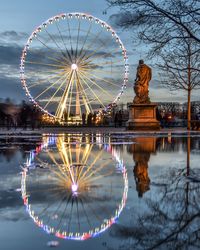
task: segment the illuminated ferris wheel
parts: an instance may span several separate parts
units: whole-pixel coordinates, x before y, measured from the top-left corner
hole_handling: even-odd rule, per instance
[[[126,203],[128,188],[128,182],[126,169],[123,163],[120,173],[116,168],[117,161],[110,157],[110,153],[103,148],[99,148],[99,145],[84,143],[80,141],[72,142],[67,142],[64,137],[57,137],[55,148],[55,141],[51,144],[48,137],[44,139],[43,144],[30,154],[24,167],[21,183],[22,196],[26,210],[37,226],[41,228],[48,233],[64,239],[83,240],[99,235],[115,223],[122,211]]]
[[[35,29],[29,38],[24,48],[22,53],[20,69],[21,71],[21,80],[23,87],[31,101],[36,105],[44,112],[56,118],[61,121],[65,119],[67,121],[73,120],[80,121],[84,113],[87,117],[87,114],[96,112],[100,109],[108,110],[119,101],[128,80],[128,61],[126,50],[122,42],[119,37],[111,27],[105,22],[93,16],[82,13],[69,13],[57,15],[51,18]]]

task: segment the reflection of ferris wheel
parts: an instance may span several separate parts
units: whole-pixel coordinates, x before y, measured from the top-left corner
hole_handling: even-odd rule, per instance
[[[31,101],[43,111],[61,120],[64,118],[69,121],[73,116],[75,121],[80,121],[83,113],[88,114],[97,111],[100,107],[106,110],[118,101],[126,85],[128,78],[128,67],[126,50],[120,39],[112,28],[108,24],[101,20],[90,15],[81,13],[69,13],[55,16],[49,19],[33,31],[27,42],[22,54],[20,68],[22,85]]]
[[[73,143],[65,141],[63,137],[59,137],[55,146],[47,145],[45,140],[41,148],[33,154],[31,153],[28,161],[22,175],[22,195],[25,205],[30,216],[38,226],[42,228],[48,233],[54,234],[55,236],[66,239],[84,240],[98,235],[103,232],[115,222],[124,208],[127,196],[128,184],[126,169],[123,167],[122,172],[118,174],[115,170],[115,162],[103,148],[98,150],[97,145],[78,142]],[[36,167],[29,172],[30,168],[34,163]]]

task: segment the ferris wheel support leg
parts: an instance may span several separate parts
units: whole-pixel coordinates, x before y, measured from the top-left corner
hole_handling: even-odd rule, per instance
[[[77,73],[77,80],[79,87],[81,95],[82,93],[83,103],[85,107],[87,115],[88,114],[91,112],[92,114],[92,108],[93,107],[89,106],[89,100],[82,85],[79,77]]]
[[[64,111],[64,109],[68,108],[66,107],[66,103],[68,98],[69,92],[71,85],[72,84],[73,84],[74,71],[72,71],[71,74],[69,81],[69,83],[67,85],[63,95],[61,99],[61,101],[58,107],[56,112],[56,116],[60,119],[62,119]]]

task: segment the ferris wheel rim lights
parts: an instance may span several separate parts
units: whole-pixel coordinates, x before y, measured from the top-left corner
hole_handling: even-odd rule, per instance
[[[124,71],[123,75],[124,75],[122,84],[118,94],[112,102],[106,106],[104,110],[106,111],[114,106],[120,100],[121,96],[123,93],[127,83],[128,82],[129,68],[127,52],[120,38],[116,33],[113,28],[104,21],[89,14],[78,12],[73,12],[71,13],[62,13],[54,16],[48,19],[35,29],[31,34],[28,39],[22,52],[20,66],[20,77],[23,89],[25,90],[26,94],[26,96],[28,96],[30,101],[39,108],[45,113],[55,118],[56,118],[56,116],[48,111],[48,110],[43,108],[34,98],[30,92],[28,88],[25,73],[25,67],[26,57],[31,44],[38,33],[39,33],[48,26],[54,23],[67,18],[70,19],[74,18],[81,19],[85,19],[91,22],[95,22],[96,24],[100,24],[106,31],[111,33],[112,37],[115,38],[115,42],[118,43],[119,47],[122,51],[122,53],[124,60]],[[77,65],[73,64],[71,65],[72,69],[77,70]]]
[[[21,193],[23,201],[24,204],[29,215],[37,226],[43,229],[46,233],[50,234],[54,234],[56,237],[68,240],[74,240],[81,241],[96,237],[97,236],[104,232],[116,222],[126,204],[127,197],[128,193],[128,178],[127,171],[125,165],[123,165],[122,172],[122,176],[124,185],[122,197],[121,201],[117,207],[113,212],[114,215],[109,219],[105,219],[101,225],[93,230],[93,229],[87,232],[79,233],[62,231],[64,232],[59,231],[61,230],[56,230],[52,227],[48,225],[43,223],[42,219],[40,220],[38,216],[37,216],[32,208],[31,204],[29,204],[29,199],[30,195],[27,194],[26,187],[26,180],[27,178],[28,170],[25,166],[24,168],[21,174],[22,174],[21,183]],[[37,154],[44,149],[47,149],[48,145],[50,142],[49,146],[50,145],[54,144],[54,141],[49,141],[40,146],[40,150],[36,152],[30,152],[30,158],[27,162],[28,165],[30,165],[34,159]],[[75,193],[76,193],[75,189],[71,191]],[[79,187],[75,186],[72,188],[77,188]]]

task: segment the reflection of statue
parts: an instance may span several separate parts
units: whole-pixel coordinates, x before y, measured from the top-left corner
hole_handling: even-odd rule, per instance
[[[150,180],[148,174],[148,162],[150,157],[150,153],[135,153],[134,156],[135,165],[133,170],[136,183],[136,188],[139,197],[142,197],[144,193],[150,189],[149,184],[150,186]]]
[[[152,76],[151,69],[150,67],[145,64],[143,60],[139,60],[139,64],[137,68],[137,72],[135,81],[134,90],[136,95],[133,102],[135,103],[133,104],[140,104],[144,103],[145,104],[150,103],[149,92],[149,81],[150,81]]]
[[[136,188],[139,197],[142,197],[144,193],[150,190],[150,179],[148,173],[148,162],[150,158],[151,153],[155,153],[156,151],[156,142],[157,138],[153,137],[139,137],[134,139],[135,144],[129,145],[127,149],[129,153],[133,154],[133,159],[135,163],[133,171],[136,184]]]

